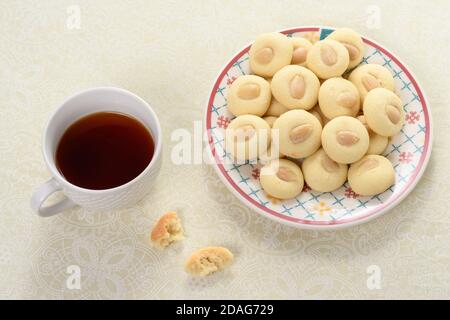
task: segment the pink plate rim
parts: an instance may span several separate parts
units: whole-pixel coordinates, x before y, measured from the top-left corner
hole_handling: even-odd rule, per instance
[[[377,206],[373,209],[363,215],[358,216],[346,219],[329,221],[313,221],[297,218],[285,216],[266,207],[257,202],[242,191],[228,174],[215,151],[213,140],[210,132],[211,128],[211,114],[212,106],[216,92],[223,78],[234,63],[240,59],[249,49],[251,44],[248,45],[234,56],[226,65],[219,74],[215,81],[209,97],[205,117],[205,128],[207,135],[209,148],[207,148],[209,154],[213,160],[213,166],[222,181],[235,196],[248,207],[264,216],[281,223],[303,229],[328,230],[345,228],[367,222],[385,213],[400,203],[414,188],[422,176],[429,161],[432,145],[432,121],[428,106],[428,101],[416,79],[405,65],[405,64],[382,46],[374,41],[362,36],[364,43],[371,45],[380,51],[391,59],[401,68],[413,85],[418,94],[423,109],[426,129],[425,134],[424,150],[415,170],[406,184],[401,191],[391,197],[384,203]],[[320,31],[320,29],[334,29],[336,28],[325,26],[309,26],[307,27],[300,27],[290,28],[280,31],[281,33],[312,32]]]

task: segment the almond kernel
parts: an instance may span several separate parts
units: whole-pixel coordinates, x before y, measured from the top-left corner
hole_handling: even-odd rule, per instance
[[[292,64],[300,64],[305,62],[306,61],[307,53],[308,52],[306,48],[301,47],[297,47],[293,52],[292,59]]]
[[[367,74],[363,76],[361,80],[363,85],[367,91],[377,88],[381,86],[380,82],[377,78],[370,74]]]
[[[350,60],[354,60],[354,59],[358,58],[359,53],[359,49],[355,46],[351,44],[347,43],[343,43],[343,44],[346,48],[349,54],[349,56]]]
[[[329,66],[336,64],[337,60],[337,55],[333,48],[330,46],[326,44],[325,44],[321,46],[320,51],[321,58],[324,63]]]
[[[395,124],[399,123],[401,115],[399,109],[392,105],[386,105],[385,110],[386,113],[390,121],[394,124]]]
[[[355,94],[351,92],[344,92],[340,94],[339,94],[337,98],[337,103],[342,106],[346,108],[352,108],[356,105],[357,101]]]
[[[255,55],[255,59],[258,63],[263,64],[267,64],[271,62],[274,56],[273,49],[269,47],[265,47],[267,48],[260,49]]]
[[[328,172],[334,172],[338,170],[339,169],[339,165],[334,161],[326,155],[325,154],[321,162],[321,163],[324,169]]]
[[[300,143],[306,140],[311,134],[313,130],[313,126],[310,124],[304,124],[296,127],[292,129],[289,136],[291,141],[295,144]]]
[[[305,92],[305,82],[302,76],[298,75],[297,75],[291,80],[290,87],[290,93],[292,97],[296,99],[300,99],[304,96]]]
[[[346,146],[350,146],[356,144],[360,139],[354,132],[347,130],[342,130],[337,133],[337,140],[339,144]]]
[[[257,84],[250,83],[246,83],[246,84],[241,85],[237,93],[238,97],[245,100],[249,100],[257,98],[260,94],[260,86]]]
[[[282,180],[288,182],[297,180],[297,176],[295,174],[291,169],[284,167],[280,167],[277,172],[277,177]]]

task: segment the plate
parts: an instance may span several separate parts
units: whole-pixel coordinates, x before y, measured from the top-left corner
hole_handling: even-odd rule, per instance
[[[227,91],[232,82],[241,75],[250,74],[248,45],[231,59],[217,77],[210,94],[205,116],[205,129],[207,133],[209,153],[213,160],[212,164],[222,181],[235,196],[255,212],[281,223],[300,228],[328,230],[352,226],[371,220],[385,213],[401,202],[413,189],[422,176],[430,157],[432,142],[432,120],[428,102],[420,85],[409,69],[390,51],[370,39],[363,37],[366,52],[362,64],[373,63],[382,65],[390,70],[395,80],[396,92],[400,95],[405,113],[405,124],[401,132],[392,139],[384,154],[393,164],[396,174],[396,183],[383,193],[370,197],[357,195],[347,183],[336,191],[323,193],[311,191],[306,185],[300,195],[290,200],[279,200],[269,197],[262,189],[258,179],[261,165],[257,163],[233,164],[229,155],[224,151],[224,136],[226,127],[234,117],[227,109]],[[280,31],[288,36],[306,36],[319,35],[322,40],[335,29],[328,27],[299,27]]]

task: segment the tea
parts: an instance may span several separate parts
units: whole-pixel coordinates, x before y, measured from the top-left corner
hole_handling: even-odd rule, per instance
[[[134,179],[145,169],[152,159],[154,152],[154,142],[150,132],[139,120],[125,114],[112,112],[99,112],[85,116],[69,126],[61,138],[56,151],[56,164],[59,170],[66,180],[73,184],[83,188],[96,190],[113,188],[124,184]]]

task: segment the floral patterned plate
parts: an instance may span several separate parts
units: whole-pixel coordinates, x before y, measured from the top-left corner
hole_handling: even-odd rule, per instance
[[[312,191],[305,185],[303,192],[294,199],[281,201],[269,197],[262,189],[258,180],[261,165],[252,163],[237,165],[233,163],[224,149],[224,130],[234,117],[227,109],[227,91],[231,83],[241,75],[250,73],[249,64],[248,46],[231,59],[222,71],[215,82],[209,99],[205,117],[205,128],[207,132],[209,153],[214,159],[213,165],[222,181],[242,202],[255,211],[276,221],[299,228],[318,229],[333,229],[346,227],[366,222],[386,212],[404,199],[413,189],[423,174],[431,153],[432,127],[431,116],[427,100],[418,82],[404,64],[384,47],[364,37],[366,51],[362,64],[369,63],[381,64],[390,70],[395,79],[396,91],[401,97],[406,117],[402,131],[392,139],[384,154],[393,163],[396,173],[396,183],[385,192],[371,197],[357,195],[347,184],[333,192],[321,193]],[[289,36],[300,36],[325,38],[334,29],[326,27],[301,27],[281,31]]]

